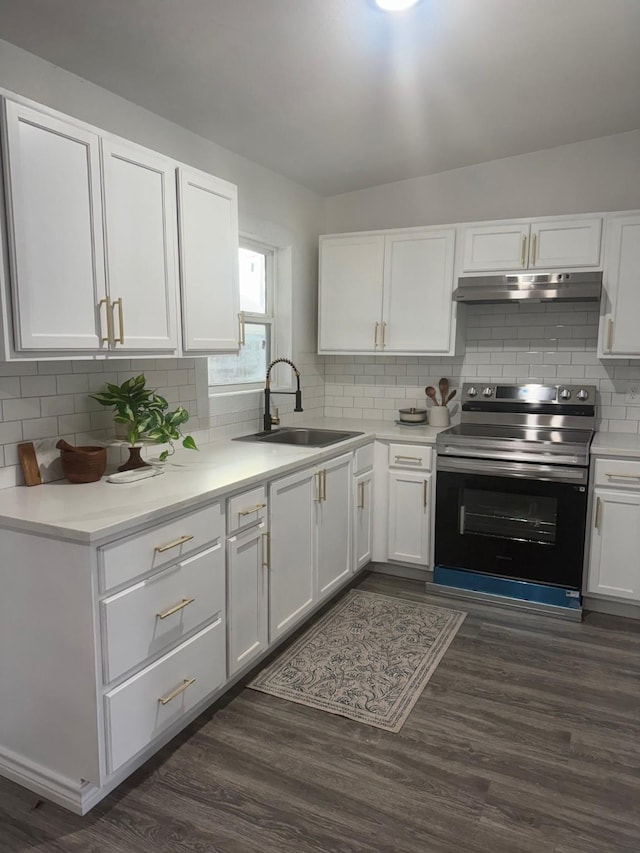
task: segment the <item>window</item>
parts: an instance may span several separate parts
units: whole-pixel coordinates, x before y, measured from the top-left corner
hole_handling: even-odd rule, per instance
[[[239,285],[241,320],[241,335],[243,342],[238,353],[209,356],[209,390],[214,393],[254,389],[263,387],[267,367],[271,360],[275,337],[274,306],[277,250],[252,240],[241,239],[239,251]]]

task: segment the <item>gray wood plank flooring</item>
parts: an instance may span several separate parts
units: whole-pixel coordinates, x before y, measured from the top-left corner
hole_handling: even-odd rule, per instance
[[[427,595],[421,583],[372,574],[357,582],[361,588],[467,611],[464,623],[400,733],[393,734],[238,686],[82,819],[44,801],[16,785],[0,779],[0,853],[378,853],[638,853],[640,849],[640,623],[592,613],[580,625],[525,612]]]

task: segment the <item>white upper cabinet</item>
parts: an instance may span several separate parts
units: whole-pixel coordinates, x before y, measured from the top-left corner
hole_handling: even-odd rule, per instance
[[[499,222],[466,226],[463,233],[462,268],[463,273],[486,272],[511,272],[527,269],[543,269],[548,270],[590,267],[598,267],[600,263],[600,253],[602,217],[577,217],[569,219],[545,219],[526,221]]]
[[[604,293],[601,305],[601,317],[598,350],[598,357],[640,357],[640,211],[613,215],[609,221],[606,240],[603,283]]]
[[[99,138],[96,134],[56,117],[38,112],[24,105],[4,100],[4,157],[7,205],[8,240],[14,325],[13,346],[20,351],[52,351],[101,350],[108,346],[102,212],[101,208]]]
[[[233,184],[192,169],[181,167],[178,169],[179,229],[183,335],[183,350],[188,353],[200,353],[239,350],[238,228],[237,189]]]
[[[108,290],[112,346],[119,349],[138,349],[175,352],[178,345],[176,309],[178,288],[177,273],[175,163],[138,146],[105,139],[103,143],[103,181]]]
[[[381,335],[382,295],[384,268],[384,236],[380,234],[351,235],[320,238],[319,337],[319,352],[350,351],[368,352],[376,349]]]
[[[454,311],[452,300],[455,229],[426,229],[327,236],[320,238],[319,331],[319,353],[399,354],[452,354],[454,346]]]
[[[7,281],[2,274],[6,265],[0,262],[3,357],[8,360],[138,355],[161,356],[238,350],[238,224],[236,187],[225,181],[185,167],[157,153],[15,96],[3,98],[2,132],[7,231]]]

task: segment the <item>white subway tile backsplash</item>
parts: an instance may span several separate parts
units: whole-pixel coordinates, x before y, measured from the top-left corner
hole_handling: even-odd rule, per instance
[[[2,402],[2,416],[4,421],[14,421],[32,418],[39,418],[41,414],[40,398],[36,397],[24,397],[26,398],[7,399]]]
[[[56,375],[52,376],[25,376],[20,379],[22,397],[38,397],[48,395],[55,395],[57,392],[57,386]]]
[[[59,434],[58,425],[58,419],[55,417],[49,417],[45,418],[35,418],[22,421],[22,431],[24,440],[27,441],[37,439],[54,437]]]

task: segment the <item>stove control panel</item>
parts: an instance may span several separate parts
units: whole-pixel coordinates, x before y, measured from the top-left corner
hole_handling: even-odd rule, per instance
[[[509,410],[521,410],[526,412],[528,407],[536,405],[561,405],[569,408],[587,405],[594,407],[596,396],[596,390],[594,386],[546,385],[532,383],[516,385],[488,385],[479,386],[472,383],[464,383],[462,390],[462,404],[471,403],[475,400],[474,410],[483,405],[494,408],[502,404],[509,404]]]

